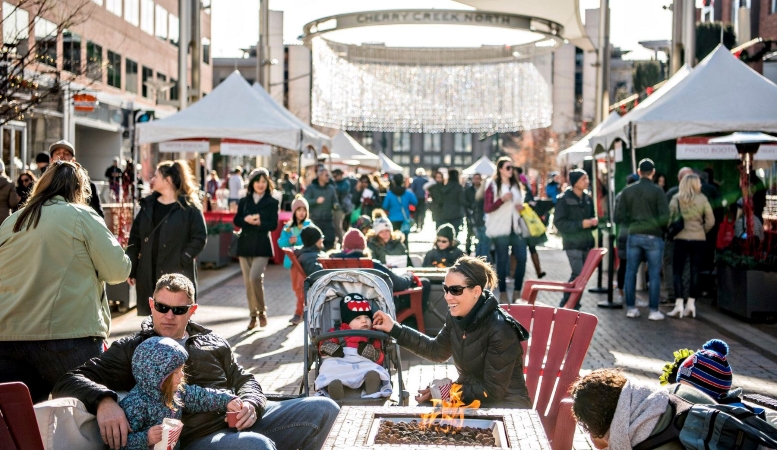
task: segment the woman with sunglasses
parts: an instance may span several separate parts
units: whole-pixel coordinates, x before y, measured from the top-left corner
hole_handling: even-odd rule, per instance
[[[455,238],[455,234],[454,227],[450,224],[443,224],[437,230],[435,243],[433,247],[425,256],[422,265],[424,267],[447,268],[453,266],[456,261],[465,254],[462,250],[458,248],[459,243]]]
[[[71,162],[59,161],[51,164],[35,187],[25,207],[11,215],[0,227],[0,291],[0,382],[21,381],[28,385],[34,402],[46,400],[54,384],[60,376],[101,353],[104,340],[108,337],[111,317],[104,283],[119,284],[130,274],[130,260],[102,219],[88,205],[88,198],[91,194],[88,175],[80,166]]]
[[[37,180],[32,171],[28,170],[23,170],[20,174],[16,182],[16,192],[20,199],[20,200],[14,211],[16,211],[22,208],[31,194],[33,187]]]
[[[512,159],[508,157],[502,157],[497,160],[497,172],[487,185],[484,195],[484,210],[486,214],[486,234],[494,244],[500,303],[508,303],[506,281],[510,267],[510,248],[516,261],[514,276],[514,284],[513,301],[519,299],[526,267],[527,255],[527,242],[523,235],[520,213],[524,206],[525,195],[525,188],[514,169]]]
[[[446,362],[451,356],[460,376],[455,383],[462,386],[463,400],[466,404],[478,399],[483,407],[512,408],[528,408],[532,406],[524,380],[522,362],[523,352],[521,341],[528,339],[528,333],[523,326],[501,309],[496,299],[488,289],[493,287],[497,275],[483,259],[463,256],[447,272],[443,286],[449,310],[445,323],[436,337],[430,338],[417,331],[397,323],[387,314],[378,311],[374,315],[373,328],[388,333],[397,340],[399,345],[424,358],[437,363]],[[419,390],[416,400],[420,403],[430,400],[430,389]]]
[[[128,283],[136,286],[138,299],[137,306],[138,316],[146,316],[152,313],[146,300],[152,297],[156,283],[163,274],[178,273],[190,279],[196,288],[196,257],[204,248],[206,241],[206,227],[199,196],[199,191],[188,164],[184,161],[164,161],[158,164],[156,172],[149,182],[154,193],[140,200],[140,210],[133,222],[126,251],[132,262],[132,270]]]

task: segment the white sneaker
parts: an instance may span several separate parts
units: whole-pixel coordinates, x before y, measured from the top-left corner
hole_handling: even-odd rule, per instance
[[[649,306],[649,302],[648,300],[640,299],[636,299],[636,307],[647,307]]]
[[[637,308],[629,308],[626,315],[629,318],[636,318],[640,317],[641,313],[640,312]]]
[[[648,319],[652,321],[657,321],[664,320],[665,318],[664,314],[659,311],[650,311]]]

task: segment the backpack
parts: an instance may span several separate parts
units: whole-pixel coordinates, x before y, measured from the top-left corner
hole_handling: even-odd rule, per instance
[[[635,446],[633,450],[647,450],[654,449],[671,442],[679,440],[683,447],[690,450],[754,450],[777,449],[777,428],[772,427],[764,418],[749,409],[740,406],[716,404],[708,405],[696,405],[676,395],[670,395],[669,403],[673,412],[673,419],[666,429]]]

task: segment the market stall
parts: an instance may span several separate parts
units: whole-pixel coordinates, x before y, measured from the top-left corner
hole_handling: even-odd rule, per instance
[[[496,166],[487,156],[483,156],[473,164],[467,168],[462,171],[463,175],[470,175],[479,174],[483,176],[489,176],[493,175],[496,171]]]

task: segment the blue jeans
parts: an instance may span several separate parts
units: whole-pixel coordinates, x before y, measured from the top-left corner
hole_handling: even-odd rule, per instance
[[[510,266],[510,248],[512,248],[512,253],[517,262],[514,277],[516,293],[521,291],[525,272],[527,257],[527,244],[525,239],[513,232],[509,236],[499,236],[492,239],[495,246],[497,275],[500,294],[506,292],[506,278],[508,274]]]
[[[83,364],[92,358],[100,355],[103,350],[103,339],[99,337],[85,337],[70,339],[34,341],[8,341],[0,342],[0,383],[18,381],[28,386],[34,404],[47,400],[54,385],[61,376]]]
[[[473,228],[478,242],[475,248],[475,252],[477,257],[485,257],[490,262],[491,259],[490,254],[491,246],[491,242],[490,238],[486,235],[485,230],[485,226],[479,226]]]
[[[625,285],[625,299],[627,308],[633,308],[635,304],[636,290],[636,279],[639,266],[643,260],[647,260],[648,265],[649,285],[649,306],[651,311],[658,311],[659,307],[660,286],[661,288],[660,276],[664,245],[663,239],[657,236],[640,234],[629,235],[627,249],[627,263]]]
[[[233,429],[224,429],[202,438],[188,445],[184,450],[204,450],[220,448],[238,450],[263,450],[290,449],[317,450],[322,447],[339,411],[338,405],[330,399],[323,397],[307,397],[279,402],[269,401],[261,419],[248,429],[239,432]]]

